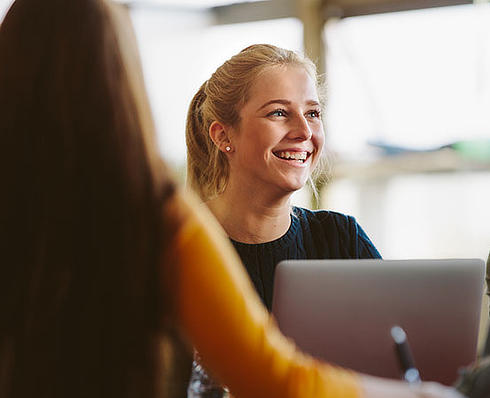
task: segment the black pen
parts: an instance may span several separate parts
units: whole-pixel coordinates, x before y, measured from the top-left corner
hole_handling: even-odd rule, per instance
[[[421,381],[420,375],[418,370],[415,366],[412,354],[410,349],[405,331],[401,327],[397,326],[393,326],[391,329],[391,335],[395,343],[395,347],[403,374],[402,377],[404,380],[411,384],[419,384]]]

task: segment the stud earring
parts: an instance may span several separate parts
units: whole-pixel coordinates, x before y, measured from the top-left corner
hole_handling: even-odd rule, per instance
[[[226,146],[225,149],[228,153],[231,149],[231,147],[230,146]]]

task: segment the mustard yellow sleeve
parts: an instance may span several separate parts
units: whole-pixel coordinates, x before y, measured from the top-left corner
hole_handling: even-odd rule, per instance
[[[205,209],[192,198],[185,198],[179,194],[176,199],[184,215],[184,221],[177,232],[173,247],[177,260],[176,290],[177,296],[177,314],[183,333],[200,353],[206,366],[216,378],[228,387],[233,395],[238,398],[308,397],[323,398],[356,398],[360,396],[359,378],[355,373],[317,361],[297,351],[293,343],[285,338],[278,330],[273,320],[261,303],[237,255],[216,221]]]

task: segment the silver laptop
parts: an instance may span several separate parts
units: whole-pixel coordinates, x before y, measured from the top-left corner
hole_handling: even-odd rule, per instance
[[[458,376],[458,369],[475,360],[484,281],[484,263],[481,259],[447,260],[289,260],[281,262],[276,268],[272,311],[283,333],[293,339],[301,349],[326,361],[372,375],[400,379],[401,371],[390,331],[393,325],[401,326],[406,332],[416,365],[423,380],[437,381],[448,385],[453,383]]]

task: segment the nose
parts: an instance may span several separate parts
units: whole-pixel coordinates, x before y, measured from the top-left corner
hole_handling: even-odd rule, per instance
[[[300,140],[302,141],[311,139],[312,135],[312,131],[307,119],[302,115],[297,115],[292,121],[289,133],[290,139]]]

